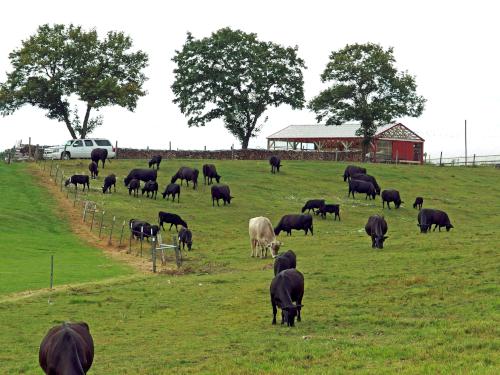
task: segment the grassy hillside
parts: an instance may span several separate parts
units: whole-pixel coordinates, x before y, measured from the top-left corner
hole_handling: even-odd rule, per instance
[[[380,198],[369,202],[362,197],[347,199],[347,188],[341,177],[345,165],[326,162],[285,161],[281,174],[271,175],[265,161],[216,161],[216,166],[235,197],[231,206],[212,208],[209,189],[201,184],[197,191],[183,188],[180,204],[129,197],[120,182],[118,193],[104,196],[97,191],[106,173],[115,172],[121,179],[131,167],[145,165],[144,161],[112,161],[87,198],[104,205],[107,211],[123,219],[134,217],[155,221],[158,210],[178,213],[188,222],[194,236],[194,245],[186,263],[195,272],[184,276],[152,275],[125,282],[87,286],[53,294],[51,305],[45,297],[0,304],[0,320],[2,326],[0,362],[6,373],[37,373],[37,348],[47,329],[62,320],[86,320],[90,326],[97,346],[92,374],[239,373],[343,373],[356,370],[361,373],[498,373],[499,273],[498,241],[500,230],[495,213],[500,212],[500,188],[498,171],[490,168],[474,169],[379,165],[367,165],[368,171],[377,177],[382,189],[391,187],[400,190],[404,203],[402,209],[383,212],[389,225],[388,239],[383,250],[373,250],[363,228],[369,215],[382,212]],[[251,259],[247,219],[260,215],[268,216],[275,225],[283,214],[298,212],[306,199],[321,197],[341,205],[341,221],[315,219],[313,237],[295,231],[291,237],[279,236],[286,246],[281,250],[292,249],[297,253],[298,268],[305,276],[303,321],[294,328],[271,325],[272,314],[269,299],[269,285],[272,278],[272,260]],[[416,222],[417,211],[410,207],[416,195],[424,196],[424,207],[442,209],[448,212],[455,229],[449,232],[420,234]],[[203,161],[167,160],[161,165],[159,181],[162,189],[180,165],[201,167]],[[86,171],[87,162],[72,161],[61,164],[66,174]]]

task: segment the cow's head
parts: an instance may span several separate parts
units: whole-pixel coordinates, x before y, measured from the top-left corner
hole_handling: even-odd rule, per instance
[[[304,305],[298,305],[296,306],[292,304],[292,305],[285,307],[282,308],[283,319],[285,323],[286,322],[287,326],[292,327],[294,326],[295,319],[297,315],[297,309],[302,307]]]
[[[233,196],[229,196],[227,200],[230,205],[231,201],[234,197]]]
[[[275,240],[274,240],[268,244],[268,246],[271,252],[271,256],[274,258],[278,256],[279,249],[283,244],[283,242]]]
[[[131,178],[129,178],[128,176],[124,178],[124,185],[127,186],[129,185]]]
[[[217,174],[216,174],[215,178],[217,183],[220,183],[221,176]]]
[[[389,237],[387,236],[383,236],[384,235],[380,236],[375,236],[374,240],[374,244],[375,248],[382,249],[383,249],[383,245],[384,241]]]
[[[171,183],[175,183],[177,179],[177,175],[173,175],[175,176],[172,176],[171,181]]]
[[[452,224],[448,224],[447,226],[446,224],[446,230],[449,231],[450,231],[451,228],[455,228],[454,227]]]
[[[423,233],[428,233],[426,232],[430,229],[430,225],[426,224],[417,224],[417,226],[419,226],[422,234]]]
[[[395,202],[395,207],[398,208],[400,207],[401,203],[404,203],[400,200],[396,201]]]
[[[69,180],[68,178],[65,182],[65,186],[68,186],[71,182],[70,178]]]

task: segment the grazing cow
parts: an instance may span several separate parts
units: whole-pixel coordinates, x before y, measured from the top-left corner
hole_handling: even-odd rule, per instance
[[[423,198],[421,197],[416,197],[415,201],[413,205],[413,208],[417,208],[417,206],[420,211],[422,208],[423,202]]]
[[[363,181],[370,182],[374,185],[377,195],[380,195],[381,189],[376,180],[373,176],[365,174],[360,173],[356,173],[358,174],[351,175],[351,179],[355,180],[359,180]]]
[[[359,167],[357,166],[350,165],[348,166],[347,166],[344,172],[343,179],[344,177],[344,182],[351,179],[351,176],[355,174],[366,174],[366,168]]]
[[[274,264],[274,274],[275,276],[282,271],[286,269],[289,269],[296,268],[296,256],[293,250],[289,250],[284,253],[276,257]]]
[[[129,222],[129,226],[131,230],[132,236],[139,240],[139,239],[143,238],[147,239],[152,236],[156,236],[159,230],[158,225],[152,225],[148,222],[136,219],[131,219]]]
[[[178,202],[179,204],[180,194],[180,185],[173,183],[171,183],[167,185],[162,195],[165,200],[166,197],[168,201],[169,196],[172,195],[172,201],[176,200],[175,199],[176,194],[177,196]]]
[[[183,180],[187,180],[186,181],[187,186],[189,186],[189,181],[193,181],[193,189],[196,189],[197,185],[197,181],[199,172],[197,169],[193,169],[188,167],[180,167],[176,174],[172,176],[171,181],[171,183],[175,183],[177,179],[181,179],[181,186]]]
[[[249,233],[251,244],[251,250],[252,248],[251,257],[259,256],[258,249],[260,247],[260,258],[267,257],[268,248],[269,249],[273,258],[277,256],[279,249],[282,244],[282,242],[276,240],[272,225],[269,219],[263,216],[251,218],[249,221]]]
[[[318,213],[322,215],[320,216],[324,219],[326,219],[326,214],[329,213],[334,214],[334,220],[336,220],[338,216],[340,222],[340,213],[339,215],[340,209],[340,205],[338,204],[324,204],[318,211]]]
[[[192,246],[192,232],[188,229],[184,227],[182,227],[179,232],[178,238],[179,242],[179,247],[181,243],[182,244],[182,248],[184,251],[185,245],[187,245],[188,249],[188,251],[190,251]]]
[[[203,170],[204,180],[204,184],[207,184],[208,181],[208,185],[212,184],[213,177],[214,179],[215,177],[217,183],[220,183],[220,180],[221,176],[217,173],[215,165],[211,164],[204,164],[202,170]]]
[[[106,159],[107,159],[108,154],[108,150],[103,148],[96,148],[92,150],[91,155],[91,160],[95,162],[96,162],[97,165],[99,161],[102,161],[102,166],[104,170],[104,168]]]
[[[358,180],[351,179],[349,182],[349,185],[348,198],[351,193],[353,197],[354,200],[354,193],[356,192],[361,193],[365,193],[366,195],[365,200],[369,197],[375,200],[376,192],[375,188],[371,182],[369,182]]]
[[[131,194],[131,192],[134,191],[134,196],[138,198],[138,194],[140,186],[140,181],[137,179],[132,179],[128,185],[129,193],[130,196]]]
[[[158,171],[159,167],[159,166],[162,160],[162,156],[160,155],[156,155],[152,157],[148,163],[150,169],[153,165],[153,170],[156,163],[156,168]]]
[[[418,224],[417,224],[420,228],[422,233],[427,233],[431,228],[433,224],[435,225],[434,232],[438,226],[440,231],[441,227],[446,227],[447,232],[454,227],[451,223],[449,218],[446,212],[440,210],[430,209],[421,209],[418,214]]]
[[[88,168],[91,173],[91,177],[92,179],[96,179],[98,175],[98,166],[96,162],[92,161],[89,165]]]
[[[87,323],[81,322],[79,323],[64,323],[51,328],[41,342],[39,350],[39,363],[46,375],[86,374],[92,366],[94,355],[94,343]]]
[[[187,223],[178,215],[161,211],[158,213],[159,225],[163,230],[165,230],[163,225],[164,223],[171,224],[169,228],[170,231],[172,227],[174,224],[177,232],[178,232],[178,225],[180,225],[186,228],[188,228],[188,227]]]
[[[109,174],[104,180],[104,184],[102,188],[103,189],[103,193],[107,193],[106,192],[108,189],[111,194],[111,186],[114,186],[114,192],[116,192],[116,176],[113,174]]]
[[[390,209],[390,202],[394,202],[396,209],[398,209],[403,202],[400,197],[399,191],[395,190],[384,190],[381,195],[382,199],[383,207],[384,208],[386,202],[389,209]]]
[[[280,232],[283,231],[287,233],[287,235],[291,235],[292,229],[299,230],[304,230],[306,236],[309,230],[313,236],[313,220],[311,215],[307,214],[292,214],[290,215],[284,215],[278,224],[274,229],[275,235],[279,235]]]
[[[148,180],[142,189],[142,194],[143,196],[145,192],[147,193],[147,197],[149,197],[150,192],[151,194],[151,198],[152,200],[154,196],[155,201],[156,200],[158,189],[158,183],[155,181],[149,181]]]
[[[295,317],[297,316],[297,321],[301,322],[301,316],[302,300],[304,292],[304,278],[302,274],[294,268],[284,270],[277,274],[272,281],[270,287],[270,294],[273,313],[272,325],[276,324],[277,307],[280,307],[282,311],[282,319],[281,324],[287,323],[287,326],[292,327],[294,326]],[[292,304],[296,301],[296,305]]]
[[[315,199],[313,200],[308,200],[302,208],[301,212],[304,213],[307,209],[309,214],[311,209],[315,212],[314,209],[319,209],[326,204],[324,199]]]
[[[277,170],[278,173],[281,166],[282,166],[281,161],[279,157],[272,155],[269,160],[269,164],[271,165],[271,173],[275,174]]]
[[[90,179],[88,175],[74,175],[65,181],[65,186],[68,186],[70,183],[74,185],[76,190],[78,184],[82,184],[83,186],[83,191],[85,191],[85,186],[87,186],[88,191],[89,189],[89,183]]]
[[[141,169],[132,169],[124,180],[125,187],[126,186],[128,186],[131,180],[134,179],[140,180],[146,183],[147,182],[151,180],[156,182],[157,178],[157,170]]]
[[[367,224],[365,226],[365,230],[368,235],[371,236],[372,242],[372,248],[376,248],[383,249],[383,242],[389,237],[385,236],[388,228],[387,223],[383,217],[378,215],[374,215],[369,217]]]
[[[211,190],[211,192],[213,207],[216,200],[219,207],[219,200],[222,199],[224,203],[224,205],[226,205],[226,201],[229,205],[231,203],[231,199],[235,198],[231,196],[229,187],[226,185],[220,184],[222,185],[212,185]]]

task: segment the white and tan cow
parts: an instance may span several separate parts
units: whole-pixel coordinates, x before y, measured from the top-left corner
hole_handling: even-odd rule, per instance
[[[276,239],[272,224],[268,218],[260,216],[262,217],[257,217],[249,219],[249,233],[252,251],[251,256],[258,256],[258,248],[260,248],[260,257],[267,257],[268,248],[270,251],[273,258],[277,256],[280,246],[284,244]]]

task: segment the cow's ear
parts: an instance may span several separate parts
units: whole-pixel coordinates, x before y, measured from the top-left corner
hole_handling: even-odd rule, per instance
[[[383,236],[383,240],[385,240],[390,237],[386,236]]]
[[[90,331],[89,326],[86,322],[81,322],[77,323],[77,324],[83,327],[88,331]]]
[[[300,307],[301,308],[305,305],[300,304],[295,306],[298,308]]]

